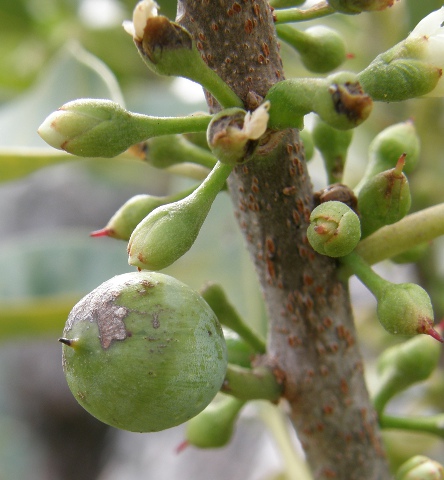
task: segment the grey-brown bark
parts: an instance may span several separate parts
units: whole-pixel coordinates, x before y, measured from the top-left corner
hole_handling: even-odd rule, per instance
[[[252,162],[236,168],[228,181],[235,211],[259,276],[270,321],[268,344],[268,357],[281,373],[285,383],[285,396],[291,407],[291,417],[316,479],[367,480],[383,480],[390,477],[381,444],[375,415],[364,383],[362,362],[356,338],[347,287],[335,277],[336,265],[335,260],[315,254],[309,245],[305,233],[313,203],[313,193],[297,131],[289,130],[271,134]],[[265,0],[244,0],[237,2],[230,0],[179,0],[178,21],[191,32],[204,59],[238,94],[249,108],[253,108],[273,84],[284,77],[273,25],[272,12]],[[219,108],[209,97],[210,110]]]

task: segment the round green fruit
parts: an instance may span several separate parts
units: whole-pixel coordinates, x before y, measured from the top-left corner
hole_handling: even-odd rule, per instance
[[[202,297],[188,286],[169,276],[155,272],[135,272],[117,276],[105,282],[81,300],[70,313],[63,333],[63,366],[69,387],[77,400],[87,411],[100,420],[114,427],[137,432],[150,432],[163,430],[181,424],[199,413],[211,402],[223,383],[227,365],[226,346],[222,330],[214,313]]]

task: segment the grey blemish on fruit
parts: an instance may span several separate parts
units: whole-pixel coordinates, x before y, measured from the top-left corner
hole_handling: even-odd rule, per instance
[[[128,335],[124,322],[129,312],[128,308],[114,304],[120,293],[113,291],[107,291],[106,288],[101,286],[93,292],[85,297],[74,307],[69,316],[64,332],[64,336],[70,330],[79,322],[97,322],[99,333],[99,338],[101,345],[104,349],[108,348],[114,340],[125,340]]]
[[[114,340],[123,340],[127,338],[127,334],[124,322],[125,318],[129,313],[127,308],[120,306],[114,304],[112,298],[104,301],[104,308],[97,310],[97,321],[99,332],[100,343],[104,349],[108,348]]]
[[[153,314],[153,318],[152,323],[153,328],[156,329],[160,327],[160,323],[157,312],[156,314]]]

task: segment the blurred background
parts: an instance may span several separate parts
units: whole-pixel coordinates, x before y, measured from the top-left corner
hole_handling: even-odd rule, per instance
[[[260,401],[245,410],[231,445],[216,451],[199,451],[191,447],[178,455],[175,450],[184,438],[183,426],[156,434],[136,434],[118,431],[95,420],[78,406],[66,386],[61,366],[61,348],[58,342],[68,313],[77,300],[110,277],[133,270],[127,265],[126,242],[103,238],[89,238],[89,232],[104,227],[111,216],[128,198],[140,193],[162,195],[188,187],[193,181],[159,171],[142,162],[125,159],[79,159],[54,152],[35,133],[46,116],[68,101],[79,98],[110,98],[136,112],[159,116],[180,115],[206,109],[200,87],[185,80],[155,77],[143,64],[130,38],[121,27],[122,21],[131,18],[135,0],[0,0],[0,480],[65,480],[176,479],[255,479],[278,478],[285,465],[277,444],[264,421]],[[222,193],[217,200],[193,249],[166,272],[197,289],[208,280],[223,284],[231,301],[254,328],[266,334],[266,323],[256,279],[233,216],[228,196]],[[347,163],[346,182],[354,187],[365,169],[368,145],[375,135],[391,124],[412,118],[422,142],[420,166],[409,179],[412,186],[414,211],[443,201],[444,100],[427,98],[389,105],[377,104],[370,119],[356,130]],[[421,18],[444,3],[440,0],[422,2],[402,0],[386,12],[356,16],[336,16],[320,21],[343,33],[350,55],[342,69],[360,71],[378,54],[404,38]],[[398,265],[386,262],[377,268],[393,281],[419,281],[431,293],[437,319],[444,317],[444,242],[437,240],[416,264]],[[353,280],[352,291],[370,388],[374,379],[374,359],[385,347],[396,342],[375,322],[373,298]],[[444,409],[444,377],[438,371],[431,380],[399,397],[393,407],[395,411],[433,413]],[[443,443],[429,436],[390,432],[385,436],[394,466],[415,453],[425,453],[444,463]],[[282,52],[287,77],[312,75],[301,67],[297,53],[283,43]],[[318,154],[309,164],[315,189],[326,187],[326,177]],[[159,0],[162,14],[174,19],[176,6],[174,0]]]

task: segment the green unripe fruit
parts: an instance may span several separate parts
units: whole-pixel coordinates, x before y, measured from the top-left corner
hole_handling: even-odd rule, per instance
[[[117,276],[105,282],[81,300],[73,309],[68,318],[61,341],[63,345],[63,367],[69,387],[77,400],[88,412],[103,422],[118,428],[136,432],[150,432],[163,430],[183,423],[199,413],[211,402],[223,383],[227,365],[226,347],[221,327],[212,311],[199,294],[178,280],[161,273],[135,272]]]
[[[376,296],[378,301],[377,312],[379,320],[382,325],[389,333],[403,335],[415,335],[424,333],[436,337],[437,333],[433,328],[433,309],[430,298],[426,291],[421,287],[412,283],[393,284],[389,282],[385,282]]]
[[[308,28],[304,31],[300,31],[288,25],[277,25],[276,29],[279,37],[293,47],[299,52],[303,64],[309,71],[319,73],[326,73],[331,71],[340,66],[346,60],[346,49],[344,41],[340,35],[334,30],[328,27],[319,25]]]
[[[395,480],[444,480],[444,467],[436,461],[434,461],[427,457],[420,455],[418,455],[413,457],[401,465],[401,466],[396,473]]]
[[[402,156],[396,166],[397,167],[378,174],[367,181],[359,192],[358,199],[358,206],[361,217],[362,236],[364,237],[384,226],[392,224],[400,220],[409,212],[411,204],[411,198],[408,180],[402,171],[404,161]]]
[[[342,202],[334,201],[328,201],[320,205],[313,210],[310,217],[310,224],[307,231],[307,237],[313,249],[319,253],[332,257],[339,257],[347,255],[354,250],[360,239],[361,231],[359,218],[353,210]]]
[[[245,405],[245,400],[240,400],[234,397],[225,397],[222,399],[212,403],[202,412],[188,422],[186,432],[187,443],[200,448],[215,448],[224,446],[229,442],[232,436],[235,422],[241,409]]]
[[[238,365],[242,367],[247,368],[251,367],[251,363],[252,359],[256,356],[258,352],[236,333],[229,329],[223,328],[227,349],[228,363]]]

